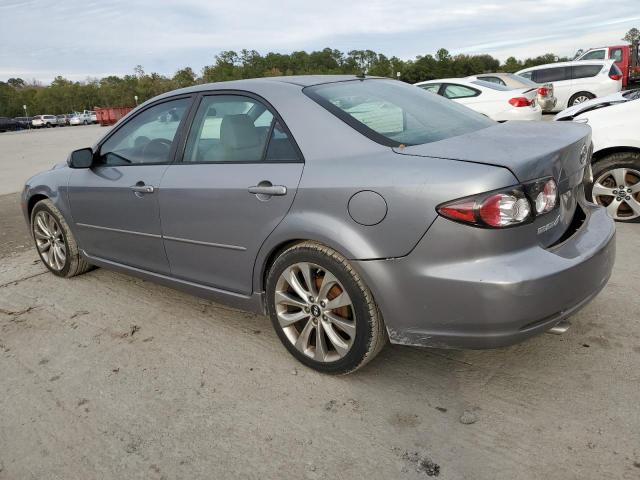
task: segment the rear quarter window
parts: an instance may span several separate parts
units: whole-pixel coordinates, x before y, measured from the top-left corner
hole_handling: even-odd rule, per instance
[[[602,65],[577,65],[572,67],[572,78],[575,79],[587,78],[596,76],[602,69]]]
[[[544,68],[533,71],[533,81],[540,83],[544,83],[558,81],[569,80],[571,77],[571,71],[570,67],[552,67],[550,68]]]

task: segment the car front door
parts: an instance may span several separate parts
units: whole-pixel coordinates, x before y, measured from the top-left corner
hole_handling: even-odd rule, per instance
[[[228,93],[202,95],[192,122],[183,153],[167,170],[162,180],[159,198],[165,246],[173,277],[241,294],[251,293],[253,268],[258,251],[264,241],[284,217],[292,204],[303,169],[302,156],[282,120],[259,99],[248,94]]]
[[[181,125],[186,117],[191,101],[191,97],[183,97],[162,102],[146,108],[123,124],[102,142],[95,153],[94,164],[90,169],[73,169],[69,182],[69,193],[72,216],[76,225],[80,246],[90,256],[158,273],[169,274],[169,267],[162,241],[158,197],[158,190],[162,177],[173,158],[180,134]]]

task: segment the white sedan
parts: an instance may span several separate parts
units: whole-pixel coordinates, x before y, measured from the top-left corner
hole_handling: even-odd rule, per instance
[[[554,117],[554,121],[571,121],[585,123],[591,126],[594,151],[592,159],[594,182],[587,189],[586,193],[595,203],[605,206],[612,217],[617,221],[636,222],[640,221],[640,89],[618,93],[584,102],[564,110]]]
[[[456,78],[426,81],[417,83],[414,85],[462,104],[479,112],[494,120],[501,122],[515,120],[542,120],[542,110],[536,101],[537,93],[537,88],[511,89],[501,85],[480,80],[472,80]]]

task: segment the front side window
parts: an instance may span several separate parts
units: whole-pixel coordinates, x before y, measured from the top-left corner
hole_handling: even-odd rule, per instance
[[[617,63],[622,62],[623,57],[623,53],[622,49],[618,48],[611,50],[611,56],[610,58],[614,60]]]
[[[602,65],[578,65],[573,67],[572,78],[576,79],[593,77],[597,75],[602,69]]]
[[[605,50],[601,49],[602,50],[595,50],[587,53],[579,60],[601,60],[605,59],[606,54]]]
[[[184,163],[214,163],[235,162],[252,163],[266,161],[298,161],[297,152],[287,134],[271,112],[263,103],[243,95],[211,95],[203,98],[197,111],[190,131],[183,159]]]
[[[393,80],[370,79],[330,83],[307,87],[302,91],[308,96],[357,131],[374,141],[387,146],[412,145],[428,143],[469,133],[495,124],[492,120],[468,108],[427,92],[420,88]]]
[[[480,92],[472,88],[461,85],[454,84],[450,84],[445,86],[444,95],[446,98],[453,99],[466,98],[478,96]]]
[[[145,110],[127,122],[110,137],[102,146],[100,150],[100,164],[116,166],[144,164],[162,164],[171,162],[170,154],[175,136],[191,101],[188,97],[159,104]]]

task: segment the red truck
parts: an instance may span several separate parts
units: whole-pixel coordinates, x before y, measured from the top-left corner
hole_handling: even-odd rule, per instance
[[[575,60],[592,60],[613,59],[622,73],[622,84],[623,88],[627,88],[629,84],[640,81],[640,71],[639,46],[628,45],[621,45],[593,48],[587,50],[579,55]]]

